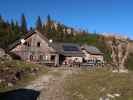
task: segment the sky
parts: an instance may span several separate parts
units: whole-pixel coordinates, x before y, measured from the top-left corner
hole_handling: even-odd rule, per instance
[[[16,20],[20,21],[21,15],[23,13],[24,13],[27,19],[27,21],[28,27],[36,25],[35,24],[35,22],[37,18],[39,15],[44,23],[48,14],[55,20],[64,24],[78,29],[78,28],[87,30],[91,32],[106,33],[111,34],[111,33],[119,35],[126,35],[130,38],[133,39],[133,27],[132,29],[133,23],[133,0],[0,0],[0,13],[5,19],[10,21],[12,20]]]

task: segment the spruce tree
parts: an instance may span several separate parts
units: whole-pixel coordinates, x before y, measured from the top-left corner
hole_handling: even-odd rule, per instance
[[[58,41],[61,41],[59,42],[63,41],[64,34],[63,30],[63,26],[60,24],[58,24],[57,29],[57,37]]]
[[[45,31],[47,38],[52,38],[53,34],[52,36],[52,25],[53,23],[49,14],[47,17],[47,22],[45,27]]]
[[[7,26],[4,24],[5,22],[1,15],[0,16],[0,31],[1,33],[5,31],[4,26]]]
[[[27,31],[27,25],[26,18],[24,14],[22,14],[21,19],[21,32],[25,34]]]
[[[2,24],[3,20],[1,14],[0,17],[0,33],[1,35],[2,28]]]
[[[46,36],[45,25],[44,23],[42,26],[42,34]]]
[[[3,21],[3,19],[1,15],[0,16],[0,23],[4,22]]]
[[[33,31],[35,29],[32,27],[30,27],[30,31]]]
[[[11,25],[10,23],[11,27],[11,31],[14,31],[15,25],[14,21],[12,19],[11,21]]]
[[[38,16],[36,23],[36,30],[39,30],[37,31],[42,32],[42,26],[43,28],[42,23],[40,16]]]
[[[22,35],[20,31],[20,28],[17,21],[15,22],[14,31],[17,35],[17,37],[20,37]]]

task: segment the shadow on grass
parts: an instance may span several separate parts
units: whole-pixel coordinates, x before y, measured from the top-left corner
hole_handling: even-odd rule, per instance
[[[37,98],[40,94],[40,92],[38,91],[33,90],[29,89],[19,89],[15,90],[2,93],[0,93],[0,100],[37,100]]]

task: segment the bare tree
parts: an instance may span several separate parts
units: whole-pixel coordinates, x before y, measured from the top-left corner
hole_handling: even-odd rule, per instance
[[[121,70],[125,70],[127,68],[123,65],[125,65],[125,62],[129,54],[129,43],[128,38],[119,38],[114,36],[114,37],[111,38],[108,43],[109,43],[110,48],[112,53],[111,54],[112,59],[113,67],[119,71]]]

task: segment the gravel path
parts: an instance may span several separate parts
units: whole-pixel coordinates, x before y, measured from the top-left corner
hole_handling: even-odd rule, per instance
[[[72,74],[73,73],[78,72],[74,70],[76,69],[68,69],[70,68],[66,69],[58,69],[56,68],[51,71],[52,72],[58,72],[56,73],[60,72],[61,74],[62,75],[57,75],[57,76],[53,74],[44,75],[32,82],[24,88],[28,89],[32,89],[35,90],[40,91],[40,95],[38,99],[39,100],[68,100],[66,96],[64,94],[64,86],[63,88],[65,80],[65,79],[67,76]]]
[[[44,75],[40,77],[34,81],[33,81],[28,85],[24,88],[28,89],[32,89],[37,91],[41,91],[42,89],[47,87],[49,84],[49,83],[53,76],[51,75]]]

